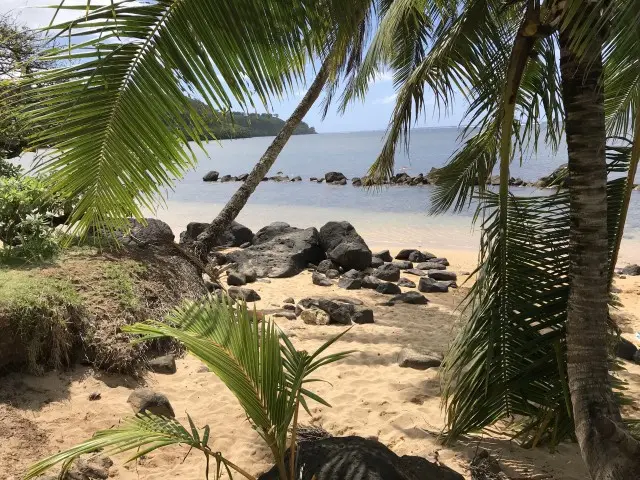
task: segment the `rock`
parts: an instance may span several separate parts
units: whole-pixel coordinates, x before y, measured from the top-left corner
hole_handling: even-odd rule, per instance
[[[90,454],[90,456],[77,458],[64,476],[64,480],[105,480],[109,478],[110,474],[109,470],[113,465],[113,461],[108,457],[102,455]],[[54,479],[59,479],[57,475]]]
[[[634,357],[638,351],[637,347],[633,343],[622,337],[619,337],[619,340],[616,346],[615,352],[616,356],[625,360],[634,361]]]
[[[427,275],[435,280],[452,281],[457,281],[457,276],[455,272],[448,271],[444,270],[429,270]]]
[[[246,181],[249,175],[245,173],[246,174],[242,174],[238,176],[237,177],[237,181],[242,181],[242,182]]]
[[[101,399],[101,393],[96,391],[94,392],[93,392],[88,396],[88,400],[91,401],[96,401]]]
[[[377,268],[371,275],[372,276],[378,279],[390,282],[394,282],[399,280],[400,276],[400,270],[398,266],[391,263],[389,263]]]
[[[634,355],[633,360],[635,363],[640,364],[640,350],[637,350]]]
[[[321,273],[325,273],[329,270],[331,269],[338,270],[339,268],[340,267],[331,260],[327,259],[320,261],[317,267],[317,271]]]
[[[214,182],[218,180],[219,176],[219,172],[215,171],[209,171],[208,173],[203,176],[203,181],[208,182]]]
[[[232,176],[230,175],[225,175],[220,178],[220,182],[227,182],[232,181]]]
[[[364,278],[365,275],[366,274],[358,270],[352,269],[343,274],[344,279],[345,278],[360,279]]]
[[[470,469],[472,479],[493,480],[509,480],[510,477],[503,472],[498,460],[491,456],[487,450],[482,450],[476,453],[469,466],[469,471]]]
[[[418,264],[415,266],[417,269],[424,270],[445,270],[446,266],[440,263],[433,262],[429,261],[425,262],[423,262]]]
[[[241,243],[240,248],[247,248],[252,245],[251,244],[250,242],[246,242],[242,244]]]
[[[548,176],[540,178],[534,185],[537,187],[552,187],[569,188],[568,164],[563,164],[556,169]]]
[[[302,181],[302,177],[300,176],[296,176],[292,178],[291,181],[297,182]]]
[[[148,366],[150,370],[156,373],[165,374],[175,374],[177,370],[176,365],[175,359],[173,355],[166,355],[151,359],[148,363]]]
[[[441,355],[431,352],[418,352],[409,348],[403,348],[400,352],[398,359],[399,366],[403,368],[410,368],[420,370],[425,370],[434,367],[438,367],[441,365],[443,358]]]
[[[410,253],[407,260],[418,263],[421,262],[425,262],[427,259],[426,255],[425,255],[421,252],[416,250],[416,251]]]
[[[355,305],[342,301],[338,298],[333,299],[319,298],[305,298],[300,301],[299,304],[302,308],[307,309],[315,308],[324,311],[329,315],[331,323],[335,323],[339,324],[348,325],[352,324],[352,317],[355,312]]]
[[[256,291],[252,289],[236,287],[229,287],[228,292],[229,296],[235,300],[241,300],[247,302],[255,302],[261,300],[260,295]]]
[[[498,175],[492,175],[494,176],[490,176],[487,180],[487,184],[489,185],[496,186],[500,185],[500,176]]]
[[[332,286],[333,282],[325,276],[325,275],[318,272],[313,272],[312,277],[312,283],[315,285],[325,287]]]
[[[262,229],[256,233],[252,246],[243,250],[234,251],[228,254],[228,258],[240,266],[239,270],[252,269],[258,277],[282,278],[294,276],[303,271],[309,263],[319,264],[324,257],[324,253],[319,243],[318,231],[314,228],[310,228],[303,230],[278,222]]]
[[[395,259],[400,260],[408,260],[410,255],[414,252],[415,252],[419,251],[415,249],[403,249],[396,255]]]
[[[397,260],[393,262],[393,265],[397,266],[399,269],[403,270],[412,269],[413,267],[413,263],[409,261]]]
[[[367,268],[371,265],[371,251],[361,237],[349,222],[344,221],[342,222],[329,222],[322,227],[319,232],[319,238],[321,247],[325,251],[328,258],[346,270],[354,269],[359,270],[363,270]]]
[[[296,320],[297,316],[296,315],[293,311],[283,311],[281,312],[277,312],[273,314],[273,317],[280,318],[285,318],[289,320]]]
[[[165,246],[169,245],[173,249],[174,235],[168,224],[157,219],[151,218],[145,218],[145,224],[133,219],[129,219],[129,229],[122,231],[116,231],[112,234],[118,242],[125,246],[129,246],[137,248],[143,248],[150,245],[157,246]],[[105,231],[101,233],[103,237],[109,237],[111,233]],[[99,232],[95,232],[95,234],[100,234]]]
[[[325,174],[324,178],[327,183],[339,182],[343,180],[344,180],[346,185],[346,178],[342,173],[338,172],[329,172]]]
[[[420,292],[431,293],[447,293],[449,286],[448,282],[444,282],[438,281],[432,278],[426,277],[421,277],[418,285],[418,289]]]
[[[312,182],[317,182],[318,178],[317,180],[317,177],[310,177],[309,181],[310,180]]]
[[[339,296],[331,298],[336,302],[345,303],[353,305],[358,306],[364,305],[364,302],[362,300],[352,297],[340,296]]]
[[[250,229],[240,223],[233,221],[229,227],[218,238],[213,247],[238,247],[247,243],[252,243],[254,235]],[[189,245],[195,241],[199,235],[203,233],[209,225],[209,223],[195,222],[191,222],[187,225],[187,229],[180,234],[180,245]]]
[[[445,266],[449,266],[449,263],[447,259],[445,258],[439,257],[441,258],[436,257],[434,258],[429,259],[430,262],[437,263],[441,264]]]
[[[385,263],[381,258],[373,256],[372,258],[371,265],[372,268],[377,268],[381,266]]]
[[[391,298],[388,303],[390,304],[401,303],[420,305],[428,303],[428,299],[423,295],[414,291],[402,293]]]
[[[327,278],[332,279],[336,279],[340,277],[340,273],[339,271],[334,269],[329,269],[331,270],[327,270],[326,274]]]
[[[287,304],[295,304],[295,301],[293,297],[288,297],[282,301],[284,302],[282,303]]]
[[[133,391],[129,396],[127,400],[135,414],[147,412],[156,415],[174,418],[175,416],[173,409],[168,399],[164,394],[158,393],[148,388],[140,388]]]
[[[380,284],[384,283],[383,281],[371,275],[364,277],[361,282],[361,287],[363,288],[372,289],[376,289]]]
[[[358,187],[362,186],[362,182],[361,178],[357,177],[354,177],[352,180],[352,184],[354,187]]]
[[[356,307],[355,311],[352,317],[352,321],[357,324],[369,324],[374,323],[374,315],[372,310],[367,308]]]
[[[640,266],[636,264],[632,264],[625,267],[621,270],[622,275],[636,276],[640,275]]]
[[[398,280],[397,285],[401,287],[411,288],[415,288],[416,286],[416,284],[412,281],[406,278],[403,277]]]
[[[295,305],[293,304],[285,304],[281,307],[285,310],[295,311]]]
[[[245,275],[241,273],[237,272],[229,272],[227,278],[227,284],[233,286],[241,286],[246,285],[247,281]]]
[[[377,252],[372,254],[373,256],[381,259],[385,262],[391,262],[394,260],[393,259],[389,251],[390,250],[382,250],[384,251]]]
[[[433,261],[431,260],[438,257],[434,254],[430,252],[425,251],[421,253],[426,257],[426,260],[424,261]]]
[[[330,318],[329,314],[322,310],[317,308],[310,308],[312,309],[303,310],[300,315],[301,320],[306,324],[313,325],[328,325],[330,322]]]
[[[361,279],[348,277],[343,276],[338,283],[338,287],[349,290],[356,290],[361,288],[362,284]]]
[[[299,466],[297,478],[301,480],[349,480],[353,479],[372,480],[464,480],[463,476],[444,466],[433,463],[421,457],[407,456],[400,457],[383,444],[373,439],[352,436],[350,437],[329,437],[300,442],[296,459]],[[259,476],[257,480],[278,480],[278,468],[274,466],[271,470]]]
[[[388,282],[384,282],[382,283],[376,287],[376,291],[379,293],[384,294],[393,294],[391,295],[399,294],[401,293],[401,289],[396,284]]]
[[[326,180],[323,178],[318,178],[317,180],[317,184],[318,182],[319,184],[324,182]]]
[[[412,268],[414,269],[408,269],[403,272],[405,273],[415,275],[421,277],[427,276],[427,272],[420,270],[416,268]]]

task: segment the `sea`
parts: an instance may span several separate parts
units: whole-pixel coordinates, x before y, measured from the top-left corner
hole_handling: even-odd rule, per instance
[[[476,208],[473,204],[463,212],[432,216],[428,214],[432,186],[388,186],[375,190],[353,187],[350,182],[345,187],[310,182],[308,178],[321,176],[330,171],[343,172],[348,178],[363,176],[379,154],[385,135],[384,130],[292,136],[269,173],[303,177],[303,182],[280,183],[268,181],[261,183],[237,220],[255,230],[275,221],[283,221],[299,227],[320,226],[330,220],[348,220],[365,239],[377,248],[413,248],[478,250],[480,226],[472,222]],[[202,177],[211,170],[234,176],[249,172],[269,145],[274,137],[256,137],[247,139],[227,140],[207,143],[203,151],[194,146],[198,160],[197,167],[177,181],[174,188],[165,192],[155,211],[148,213],[169,223],[177,235],[191,221],[211,221],[239,186],[238,182],[203,182]],[[396,172],[405,172],[413,176],[443,166],[461,144],[461,130],[457,128],[425,128],[412,130],[408,149],[399,148],[396,157]],[[534,181],[548,174],[567,161],[566,145],[560,145],[557,153],[543,145],[515,157],[510,176]],[[622,263],[640,261],[640,225],[640,192],[633,193],[620,259]],[[529,187],[513,187],[513,193],[520,195],[549,194],[548,189],[540,190]]]

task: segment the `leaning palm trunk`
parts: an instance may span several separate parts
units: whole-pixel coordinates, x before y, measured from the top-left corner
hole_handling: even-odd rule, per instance
[[[565,123],[568,150],[570,182],[570,287],[567,316],[567,370],[577,439],[580,445],[583,458],[593,479],[621,479],[640,478],[640,445],[623,428],[619,409],[614,397],[609,379],[607,343],[608,287],[608,238],[607,234],[606,159],[605,149],[606,135],[604,108],[602,54],[603,40],[600,32],[596,27],[588,34],[592,36],[583,52],[574,52],[575,40],[571,31],[577,26],[570,24],[560,35],[562,87],[566,118]],[[582,8],[591,9],[595,19],[598,6],[590,2],[583,2]]]
[[[331,56],[329,55],[325,60],[310,87],[292,114],[287,120],[279,133],[274,139],[263,155],[250,173],[246,180],[235,193],[203,233],[198,236],[192,247],[195,253],[204,260],[207,254],[218,238],[238,215],[262,180],[273,165],[284,147],[293,133],[317,99],[328,79],[329,75]]]

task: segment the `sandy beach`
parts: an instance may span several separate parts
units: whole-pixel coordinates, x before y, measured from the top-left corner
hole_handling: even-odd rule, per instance
[[[587,475],[576,444],[562,444],[554,454],[544,447],[527,451],[500,434],[471,436],[450,447],[443,447],[437,440],[445,421],[441,407],[440,382],[437,369],[417,370],[398,367],[398,354],[404,346],[444,353],[458,326],[459,314],[455,309],[466,294],[465,276],[460,276],[461,287],[444,294],[427,294],[429,305],[410,305],[380,306],[381,295],[369,290],[346,291],[336,287],[319,287],[312,284],[309,271],[293,277],[251,284],[263,299],[255,304],[258,309],[280,308],[285,298],[293,296],[297,300],[310,296],[350,296],[360,300],[374,311],[375,324],[355,325],[332,350],[356,350],[348,359],[325,368],[317,375],[329,383],[317,383],[317,390],[333,407],[312,404],[311,415],[303,414],[301,423],[322,427],[334,435],[357,435],[376,438],[398,454],[418,455],[441,462],[470,478],[467,466],[478,449],[487,449],[496,457],[510,480],[584,480]],[[254,475],[271,467],[270,455],[250,426],[232,394],[197,359],[186,357],[178,360],[177,373],[172,375],[148,374],[143,381],[116,375],[108,375],[78,366],[67,372],[52,372],[40,377],[14,373],[3,378],[0,403],[0,479],[18,480],[26,467],[37,460],[88,438],[97,430],[113,427],[132,412],[126,400],[133,389],[144,384],[168,396],[179,420],[185,422],[187,412],[199,427],[209,424],[214,446],[236,464],[244,466]],[[109,477],[120,480],[204,479],[204,459],[194,454],[185,460],[186,448],[170,447],[148,455],[138,462],[124,465],[122,456],[115,456]],[[279,317],[276,322],[293,340],[297,348],[311,350],[345,328],[341,326],[313,326]],[[371,249],[389,248],[393,254],[403,247],[427,248],[451,260],[449,269],[459,273],[472,271],[478,255],[473,249],[437,248],[427,240],[422,246],[405,243],[392,245],[374,238],[369,242]],[[640,328],[640,276],[616,280],[624,307],[624,335],[631,340]],[[619,375],[629,383],[628,396],[640,399],[640,365],[625,363],[627,370]],[[640,404],[636,403],[626,411],[637,416]],[[101,400],[89,401],[91,392],[100,392]]]

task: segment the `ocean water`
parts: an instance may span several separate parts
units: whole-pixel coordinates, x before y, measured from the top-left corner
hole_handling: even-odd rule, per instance
[[[431,186],[390,186],[374,191],[350,186],[336,186],[308,182],[310,176],[318,177],[329,171],[342,171],[348,178],[364,175],[379,153],[384,135],[383,131],[317,134],[292,137],[270,171],[269,176],[279,172],[291,176],[301,175],[303,182],[288,183],[262,182],[237,220],[255,230],[274,221],[284,221],[299,227],[320,226],[330,220],[349,220],[369,243],[377,246],[464,249],[474,250],[478,248],[479,232],[472,225],[473,207],[459,214],[447,214],[434,217],[427,215]],[[199,162],[195,170],[188,172],[166,196],[166,201],[152,214],[168,222],[177,234],[191,221],[211,221],[240,184],[236,182],[222,183],[207,183],[202,181],[203,174],[215,169],[222,174],[238,175],[249,171],[271,142],[271,136],[208,143],[205,152],[196,150]],[[460,130],[456,128],[430,128],[413,130],[409,150],[399,149],[396,158],[396,170],[415,175],[443,166],[460,144]],[[514,161],[510,175],[533,182],[566,162],[566,145],[561,145],[557,155],[541,145],[536,152],[529,152]],[[621,253],[621,261],[640,261],[640,242],[636,243],[636,236],[640,239],[640,192],[634,192]],[[550,191],[530,188],[513,188],[515,194],[544,194]]]

